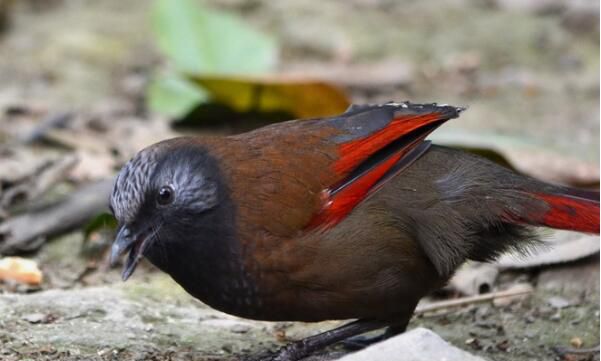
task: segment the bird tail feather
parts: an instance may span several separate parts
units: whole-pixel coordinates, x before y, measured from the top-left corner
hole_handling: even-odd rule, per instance
[[[552,228],[599,234],[600,228],[600,214],[599,193],[557,187],[558,191],[541,193],[531,193],[531,196],[543,202],[547,205],[547,210],[541,213],[537,212],[531,215],[527,215],[525,221],[530,224],[540,226],[544,226]]]

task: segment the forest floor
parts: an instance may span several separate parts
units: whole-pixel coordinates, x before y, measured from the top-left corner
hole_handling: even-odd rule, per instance
[[[558,1],[456,0],[442,6],[436,1],[397,2],[357,0],[345,2],[303,1],[272,2],[266,1],[211,0],[208,4],[239,14],[259,29],[279,35],[281,71],[341,72],[355,77],[344,81],[353,102],[379,102],[391,100],[433,101],[470,106],[468,111],[432,136],[434,141],[470,149],[487,147],[518,170],[545,180],[589,187],[599,187],[599,3],[583,1],[568,5]],[[28,0],[13,7],[10,24],[0,34],[0,151],[0,245],[9,238],[2,230],[13,216],[39,208],[38,198],[59,199],[82,185],[112,177],[119,165],[142,146],[178,133],[165,118],[146,112],[142,93],[151,70],[161,60],[149,34],[147,0],[41,1]],[[0,282],[0,360],[235,360],[338,325],[338,321],[311,324],[255,322],[225,315],[193,299],[168,277],[144,262],[129,282],[121,283],[118,269],[109,269],[105,250],[111,238],[101,232],[86,241],[83,228],[46,239],[44,245],[21,255],[38,261],[45,281],[36,287]],[[414,317],[408,328],[428,327],[453,345],[490,360],[599,360],[599,352],[562,355],[556,347],[591,348],[599,345],[599,239],[593,236],[579,256],[556,256],[550,261],[510,267],[501,266],[489,290],[507,289],[518,283],[532,285],[533,294],[510,302],[478,303]],[[3,189],[12,185],[17,173],[40,167],[42,160],[64,159],[65,154],[75,154],[80,162],[70,170],[69,180],[41,194],[24,195],[30,199],[8,214],[3,214]],[[40,142],[22,141],[45,131],[41,124],[66,113],[73,119],[43,136]],[[332,360],[348,352],[337,345],[315,359]],[[454,288],[427,301],[457,297],[461,292]]]

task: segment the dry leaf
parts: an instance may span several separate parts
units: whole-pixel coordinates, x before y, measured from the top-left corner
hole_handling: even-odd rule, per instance
[[[542,145],[526,138],[489,132],[481,132],[456,128],[444,128],[434,133],[430,138],[437,143],[461,148],[476,149],[486,149],[498,154],[507,161],[514,168],[520,172],[550,182],[589,187],[599,183],[599,166],[597,161],[589,161],[561,153],[547,145]]]
[[[455,290],[459,291],[461,294],[471,296],[490,292],[493,290],[497,276],[499,272],[497,266],[488,263],[470,262],[463,265],[455,274],[449,283],[449,286]]]
[[[320,79],[346,88],[349,87],[365,89],[378,89],[403,86],[406,86],[412,82],[414,70],[408,63],[397,60],[386,60],[377,62],[359,64],[321,63],[309,63],[305,61],[299,63],[285,64],[286,68],[285,70],[286,74],[307,78]]]
[[[548,230],[544,232],[553,232],[544,234],[540,237],[544,240],[544,246],[527,255],[512,253],[505,254],[499,258],[495,264],[502,268],[524,268],[570,262],[598,253],[600,249],[600,240],[598,235],[585,234],[569,231],[550,231]]]
[[[35,261],[26,259],[19,257],[7,257],[0,259],[0,280],[5,281],[14,281],[34,285],[39,285],[42,281],[43,276]]]
[[[570,341],[570,345],[575,348],[579,348],[582,347],[583,343],[582,339],[578,337],[573,337]]]

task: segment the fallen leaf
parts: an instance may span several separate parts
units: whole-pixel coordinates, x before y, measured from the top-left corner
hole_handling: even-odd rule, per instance
[[[582,347],[583,343],[582,339],[578,337],[573,337],[570,341],[570,345],[573,347],[578,348]]]
[[[493,290],[498,273],[498,267],[489,263],[470,262],[463,265],[455,274],[449,283],[449,287],[460,292],[464,295],[470,296],[480,294],[487,293]]]
[[[591,186],[599,184],[599,170],[598,162],[588,161],[562,153],[535,139],[488,132],[469,131],[457,128],[444,128],[432,134],[431,139],[437,143],[465,149],[469,151],[473,149],[477,153],[487,149],[488,154],[478,154],[484,156],[496,154],[501,163],[507,165],[523,173],[543,180],[578,186]]]
[[[181,75],[185,73],[222,75],[243,74],[259,74],[273,71],[278,57],[278,50],[275,40],[245,24],[243,20],[231,14],[202,7],[198,2],[191,0],[156,0],[152,15],[152,26],[157,39],[158,47],[169,59],[174,67],[173,71],[155,75],[147,91],[146,97],[151,109],[160,113],[180,119],[197,105],[209,100],[206,91],[196,84],[192,84]]]
[[[475,350],[480,350],[483,348],[480,342],[477,338],[470,338],[466,340],[465,339],[465,344],[470,346]]]
[[[508,352],[510,347],[510,343],[509,340],[506,339],[501,341],[496,344],[497,349],[498,349],[504,352]]]
[[[561,309],[567,307],[571,305],[570,301],[562,297],[556,296],[552,296],[554,297],[550,297],[547,301],[548,304],[554,308],[559,309]]]
[[[173,63],[175,72],[168,72],[155,77],[148,89],[147,98],[152,110],[180,119],[195,107],[208,101],[226,106],[240,113],[286,113],[298,118],[302,118],[335,115],[343,112],[350,104],[348,98],[340,88],[322,80],[305,76],[263,75],[273,71],[277,57],[277,46],[271,38],[251,28],[233,15],[205,8],[190,0],[157,0],[153,15],[153,24],[159,47]]]
[[[287,75],[293,75],[308,78],[320,79],[346,88],[371,89],[380,91],[385,88],[408,86],[413,80],[414,69],[407,63],[402,61],[389,59],[384,61],[357,64],[337,63],[308,63],[306,60],[298,63],[287,63],[284,70]]]
[[[323,81],[295,76],[274,75],[264,76],[227,76],[191,75],[190,78],[209,92],[213,101],[227,105],[240,112],[254,111],[259,112],[287,112],[298,118],[306,118],[337,115],[345,111],[351,103],[344,92],[338,87]]]
[[[54,316],[49,314],[37,313],[32,313],[26,315],[22,317],[22,319],[30,323],[34,324],[45,323],[49,323],[55,320],[57,318]]]
[[[26,259],[19,257],[7,257],[0,259],[0,280],[5,281],[14,281],[34,285],[39,285],[42,281],[43,276],[35,261]]]
[[[600,241],[599,236],[579,233],[570,231],[554,230],[545,230],[541,232],[541,239],[544,241],[544,245],[526,255],[519,253],[508,253],[501,256],[495,263],[499,267],[504,269],[525,268],[562,263],[571,262],[598,253],[600,249]]]

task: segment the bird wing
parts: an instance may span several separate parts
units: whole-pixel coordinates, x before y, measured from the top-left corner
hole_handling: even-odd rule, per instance
[[[322,191],[322,207],[309,223],[308,228],[329,228],[341,221],[362,201],[378,190],[387,181],[407,167],[425,153],[430,146],[430,142],[424,140],[430,133],[449,119],[457,117],[463,109],[446,105],[401,103],[390,103],[377,106],[353,106],[340,117],[326,121],[343,132],[331,138],[337,144],[338,157],[330,169],[342,178]]]
[[[427,150],[429,142],[424,141],[425,137],[444,122],[459,115],[463,109],[446,105],[428,104],[415,104],[406,102],[377,105],[351,106],[345,113],[335,117],[294,121],[275,124],[250,132],[228,138],[228,142],[220,143],[219,152],[232,192],[239,209],[239,218],[243,228],[255,228],[249,231],[264,231],[281,236],[290,236],[301,230],[328,229],[344,219],[358,204],[376,191],[388,180],[408,166]]]

